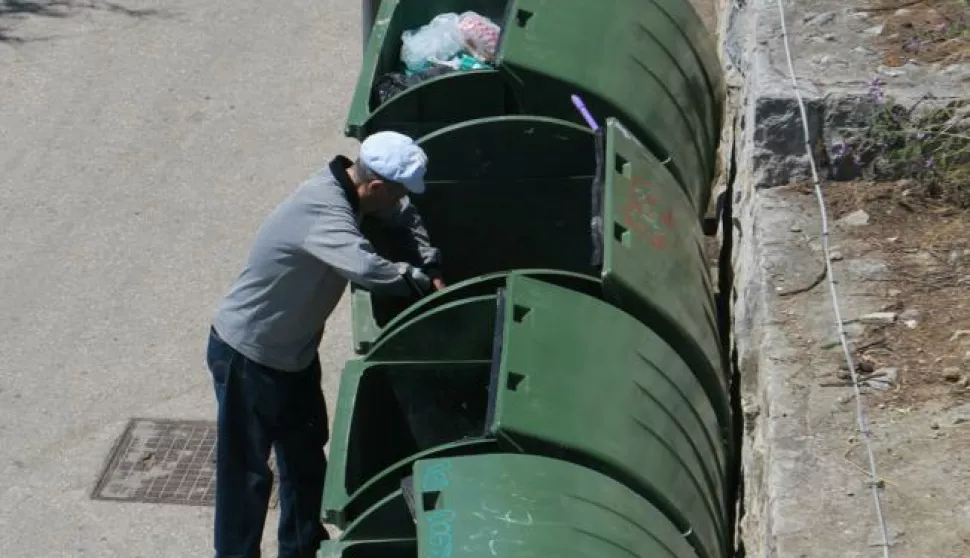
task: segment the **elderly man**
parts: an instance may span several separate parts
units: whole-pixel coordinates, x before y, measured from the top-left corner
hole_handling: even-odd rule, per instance
[[[221,303],[212,322],[207,355],[218,404],[218,446],[216,472],[215,546],[217,558],[258,558],[273,476],[267,464],[271,445],[276,449],[280,486],[279,558],[311,558],[326,533],[318,522],[326,463],[323,449],[329,437],[318,350],[325,323],[349,281],[374,291],[405,296],[421,296],[444,286],[437,272],[439,257],[407,195],[423,193],[427,156],[408,136],[383,131],[364,139],[356,163],[337,155],[326,168],[302,184],[272,212],[257,233],[245,267]],[[357,220],[369,213],[409,231],[423,257],[423,269],[382,259],[362,235]]]

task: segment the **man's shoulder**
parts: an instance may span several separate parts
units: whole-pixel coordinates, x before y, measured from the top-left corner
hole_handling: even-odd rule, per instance
[[[336,208],[340,211],[346,203],[342,201],[339,186],[327,169],[322,169],[303,181],[292,191],[265,217],[255,240],[260,244],[273,244],[293,242],[301,242],[320,217]]]
[[[327,207],[351,208],[351,206],[344,193],[339,182],[328,168],[325,167],[312,175],[299,185],[291,198],[295,202]]]

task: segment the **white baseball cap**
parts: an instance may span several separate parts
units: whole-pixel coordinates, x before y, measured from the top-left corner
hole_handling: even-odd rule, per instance
[[[366,166],[385,179],[403,184],[409,191],[415,194],[422,194],[425,190],[424,177],[427,169],[428,157],[421,147],[411,138],[401,133],[390,131],[382,131],[368,136],[360,145],[360,159]]]

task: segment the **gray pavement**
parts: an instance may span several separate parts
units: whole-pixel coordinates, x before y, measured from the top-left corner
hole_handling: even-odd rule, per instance
[[[0,468],[0,555],[5,558],[210,556],[212,508],[95,501],[88,498],[110,448],[130,417],[213,419],[214,401],[204,357],[208,322],[216,302],[240,268],[252,235],[267,212],[335,152],[354,147],[340,132],[360,60],[358,3],[347,0],[227,1],[192,2],[185,0],[124,3],[125,8],[161,10],[135,17],[94,1],[94,7],[68,11],[68,17],[30,16],[20,20],[0,15],[0,30],[28,41],[0,43]],[[351,354],[346,297],[331,322],[321,352],[327,376],[325,388],[332,406],[340,364]],[[264,553],[273,558],[276,515],[268,517]]]

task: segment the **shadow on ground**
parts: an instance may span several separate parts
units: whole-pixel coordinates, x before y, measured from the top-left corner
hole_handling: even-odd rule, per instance
[[[166,15],[166,11],[154,9],[134,9],[115,2],[100,0],[0,0],[0,43],[13,44],[20,44],[47,39],[50,37],[27,37],[17,33],[18,23],[32,17],[61,18],[69,18],[85,12],[95,11],[109,13],[137,19],[152,17],[162,17]]]

